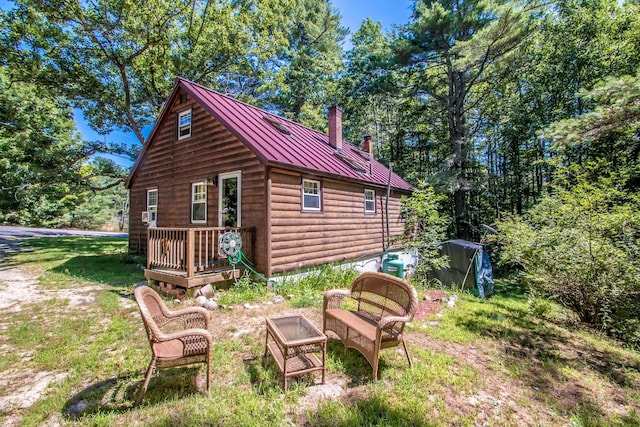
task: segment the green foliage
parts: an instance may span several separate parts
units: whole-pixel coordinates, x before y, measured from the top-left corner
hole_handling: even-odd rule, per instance
[[[285,23],[294,9],[294,2],[287,0],[263,0],[258,6],[250,2],[185,0],[174,1],[160,0],[140,6],[138,2],[101,0],[96,2],[23,0],[15,2],[15,7],[2,15],[3,35],[0,39],[0,55],[3,63],[11,65],[13,75],[52,89],[73,102],[83,113],[93,128],[105,133],[115,129],[130,129],[142,144],[144,140],[142,129],[156,117],[177,75],[233,93],[249,95],[263,79],[267,79],[272,70],[264,64],[286,45]]]
[[[84,199],[86,188],[83,184],[82,167],[90,154],[80,141],[71,118],[71,111],[68,105],[48,92],[34,85],[12,82],[8,79],[3,68],[0,73],[0,222],[20,224],[45,225],[55,223],[57,218],[71,211]]]
[[[440,243],[445,239],[445,234],[448,221],[446,217],[440,213],[438,208],[444,197],[435,194],[434,189],[422,181],[410,198],[402,199],[405,222],[405,228],[409,237],[409,247],[418,253],[419,261],[416,267],[416,277],[418,282],[426,283],[427,273],[431,270],[446,266],[448,261],[439,254]]]
[[[449,198],[446,209],[453,219],[451,231],[470,238],[469,224],[490,223],[503,211],[521,213],[538,202],[547,190],[553,167],[546,161],[560,150],[564,162],[580,163],[608,153],[612,164],[624,164],[629,186],[638,186],[640,170],[637,166],[634,79],[619,77],[635,73],[640,63],[640,17],[638,2],[562,0],[554,3],[469,1],[465,2],[416,0],[408,23],[384,35],[381,23],[365,19],[351,39],[353,47],[345,53],[340,47],[346,35],[337,10],[326,0],[205,1],[201,0],[156,1],[141,9],[136,2],[99,0],[94,2],[21,0],[0,14],[0,64],[6,67],[7,82],[32,82],[43,97],[38,120],[25,120],[33,135],[40,134],[48,112],[70,116],[69,104],[80,109],[93,128],[102,133],[121,128],[131,130],[143,143],[142,129],[156,118],[177,74],[286,115],[318,129],[326,129],[325,106],[333,102],[345,107],[345,135],[355,143],[366,133],[373,137],[376,157],[415,183],[425,179]],[[107,162],[93,160],[78,177],[74,175],[79,163],[61,154],[54,156],[54,166],[69,165],[70,174],[55,172],[40,184],[17,177],[0,188],[19,188],[18,196],[8,191],[0,201],[19,201],[24,207],[16,211],[0,210],[12,221],[46,225],[96,227],[101,221],[97,198],[85,190],[113,187],[127,174]],[[138,148],[82,141],[75,135],[61,138],[76,151],[82,148],[86,157],[104,151],[134,156]],[[583,132],[562,121],[554,133],[548,124],[590,112],[591,129]],[[42,172],[40,153],[24,162]],[[613,80],[580,97],[606,76]],[[45,125],[45,134],[59,137],[74,130],[55,132]],[[18,151],[30,154],[24,145],[31,135],[25,135]],[[618,121],[629,124],[623,131],[617,126]],[[16,124],[3,117],[2,123]],[[15,111],[20,118],[26,111]]]
[[[220,297],[218,301],[222,305],[241,304],[272,299],[277,295],[283,296],[294,307],[298,308],[303,307],[318,306],[322,304],[322,292],[328,289],[348,287],[358,274],[357,270],[337,265],[327,264],[307,271],[295,271],[280,277],[274,277],[269,286],[246,271],[228,290],[219,291]]]
[[[12,81],[7,77],[8,71],[3,68],[0,72],[0,190],[0,222],[23,225],[60,227],[99,228],[118,212],[111,198],[126,201],[126,192],[123,186],[116,186],[125,174],[122,169],[105,160],[89,160],[100,149],[99,145],[82,142],[71,118],[71,109],[68,104],[48,90],[36,85]],[[94,190],[107,188],[105,193],[95,193]]]
[[[340,22],[340,16],[330,2],[314,0],[296,0],[293,8],[282,15],[286,22],[283,32],[287,39],[287,45],[276,55],[278,66],[272,81],[261,90],[265,92],[266,102],[276,107],[290,118],[298,122],[317,129],[326,129],[325,109],[329,103],[329,96],[335,75],[342,69],[341,52],[340,45],[348,31]]]
[[[253,301],[264,300],[272,295],[265,284],[253,278],[249,272],[246,269],[244,273],[240,278],[235,281],[228,292],[222,291],[218,302],[223,305],[240,304],[248,303]]]
[[[386,163],[394,162],[394,170],[406,176],[406,173],[420,164],[408,166],[412,162],[410,145],[406,141],[403,129],[412,126],[410,111],[403,110],[405,85],[401,75],[394,68],[393,61],[392,38],[382,33],[382,25],[369,19],[365,19],[358,30],[354,33],[351,39],[353,46],[346,54],[345,70],[338,80],[335,97],[339,105],[344,106],[344,128],[346,138],[355,143],[359,143],[364,135],[372,136],[374,157]]]
[[[584,156],[598,160],[601,164],[599,168],[590,168],[590,178],[594,179],[616,173],[625,188],[632,190],[640,187],[640,170],[637,165],[640,158],[640,144],[638,140],[640,133],[640,68],[635,76],[610,77],[600,82],[591,90],[580,92],[581,100],[595,105],[592,110],[577,117],[556,122],[547,128],[544,133],[554,144],[555,149],[561,156],[566,165],[575,155]],[[573,173],[571,168],[561,169],[563,179],[570,180]]]
[[[635,266],[640,252],[638,244],[639,227],[637,188],[640,181],[638,172],[639,88],[636,78],[624,76],[607,78],[589,90],[581,89],[577,104],[586,110],[583,114],[557,121],[545,129],[542,135],[552,141],[555,154],[554,195],[545,198],[524,217],[513,217],[502,224],[505,231],[501,241],[508,244],[503,254],[505,259],[520,265],[528,275],[535,295],[533,310],[544,311],[544,307],[537,303],[541,296],[550,296],[575,312],[580,320],[597,326],[635,346],[640,342],[640,329],[635,314],[640,306],[636,303],[640,289]],[[597,2],[588,4],[616,12],[616,27],[634,37],[625,8]],[[591,19],[567,11],[581,31],[595,31]],[[619,36],[602,32],[600,39]],[[590,51],[592,62],[598,53]],[[616,63],[620,58],[612,57],[611,64]],[[583,71],[593,77],[592,70]]]
[[[474,171],[472,146],[474,142],[474,127],[481,127],[483,105],[475,100],[473,96],[484,97],[484,82],[503,78],[489,72],[520,44],[525,33],[527,13],[517,3],[474,1],[465,1],[464,6],[455,1],[444,1],[438,2],[418,0],[415,4],[413,17],[395,44],[395,53],[406,73],[411,76],[412,90],[411,96],[418,101],[415,111],[420,113],[422,121],[425,125],[437,124],[436,128],[424,136],[436,139],[437,144],[444,148],[436,153],[444,156],[435,159],[440,170],[438,182],[441,193],[449,194],[453,215],[455,233],[460,237],[469,238],[473,211],[468,208],[470,192],[479,186],[478,177]],[[424,155],[433,156],[435,150],[428,148]]]
[[[120,184],[114,187],[99,191],[93,191],[87,194],[85,200],[71,211],[58,219],[58,226],[89,230],[105,229],[108,231],[123,231],[126,222],[126,216],[128,212],[128,196],[124,184]]]
[[[640,308],[640,284],[638,277],[637,261],[640,248],[637,241],[640,234],[640,201],[636,196],[616,187],[610,182],[590,183],[580,179],[570,190],[558,188],[556,194],[547,197],[523,217],[512,217],[501,222],[499,239],[505,247],[502,256],[504,261],[515,263],[523,269],[535,294],[551,297],[574,312],[581,321],[597,326],[611,334],[635,345],[640,344],[640,328],[636,314]]]
[[[280,279],[280,283],[276,289],[279,294],[284,296],[290,300],[290,304],[294,307],[322,306],[322,292],[329,289],[340,288],[348,288],[351,283],[358,274],[357,270],[337,265],[326,264],[318,268],[305,272],[295,272]]]
[[[629,153],[618,149],[614,138],[604,139],[598,144],[587,147],[584,142],[594,136],[598,126],[581,130],[567,126],[563,120],[572,120],[592,110],[597,103],[596,96],[583,96],[604,78],[616,80],[620,76],[635,73],[640,63],[638,52],[640,15],[637,4],[612,0],[581,1],[563,0],[537,10],[535,18],[530,21],[530,31],[524,43],[511,56],[509,62],[492,70],[496,77],[484,87],[484,96],[478,99],[487,113],[486,143],[487,163],[489,170],[487,191],[482,194],[484,200],[489,199],[494,208],[493,217],[500,212],[515,212],[520,214],[540,201],[543,195],[548,192],[554,166],[548,160],[558,158],[558,151],[562,151],[562,164],[580,163],[597,158],[605,152],[614,160],[625,162]],[[604,110],[608,108],[603,103],[601,111],[592,111],[596,115],[581,119],[596,122],[602,118],[600,130],[608,132],[618,118]],[[619,82],[620,88],[610,84],[606,91],[617,98],[630,88],[627,82]],[[616,107],[617,102],[612,99],[610,105],[619,112],[625,111]],[[554,122],[559,122],[553,126],[557,132],[547,127]]]

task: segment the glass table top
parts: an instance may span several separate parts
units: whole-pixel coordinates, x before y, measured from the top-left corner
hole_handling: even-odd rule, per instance
[[[268,319],[271,324],[275,327],[275,332],[279,334],[286,342],[292,342],[302,340],[318,338],[324,336],[307,318],[301,315],[295,315],[289,316]]]

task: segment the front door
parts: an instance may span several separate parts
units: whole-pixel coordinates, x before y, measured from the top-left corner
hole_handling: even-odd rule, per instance
[[[228,227],[235,228],[241,226],[241,170],[235,172],[220,174],[218,182],[219,182],[219,227]]]

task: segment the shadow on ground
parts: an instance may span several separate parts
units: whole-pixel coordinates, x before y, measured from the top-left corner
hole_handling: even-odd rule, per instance
[[[91,385],[71,397],[63,407],[62,414],[66,420],[75,421],[90,417],[96,414],[112,413],[121,414],[137,409],[136,401],[144,379],[142,373],[134,373],[126,375],[118,376]],[[141,406],[150,406],[199,393],[199,388],[196,383],[200,376],[200,370],[197,367],[158,371],[151,379]]]
[[[567,331],[567,325],[532,315],[526,308],[516,308],[506,300],[501,298],[493,298],[485,303],[493,307],[477,307],[470,312],[465,311],[456,316],[454,321],[456,325],[477,335],[489,338],[502,345],[502,363],[533,390],[538,399],[548,404],[552,403],[561,410],[579,414],[583,411],[601,420],[606,420],[606,414],[600,406],[593,402],[593,391],[584,386],[582,381],[576,381],[574,376],[585,378],[590,375],[596,375],[600,380],[620,388],[614,391],[610,398],[625,406],[634,403],[626,401],[624,389],[631,390],[640,387],[640,359],[629,356],[604,346],[597,347],[580,337]],[[632,413],[633,420],[638,421]]]
[[[127,286],[132,284],[144,280],[143,268],[141,264],[131,262],[125,257],[120,254],[107,254],[103,255],[97,255],[77,256],[70,259],[50,271],[62,274],[76,278],[105,284],[116,287],[121,286]]]

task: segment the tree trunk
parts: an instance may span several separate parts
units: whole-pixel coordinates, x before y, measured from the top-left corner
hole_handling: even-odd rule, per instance
[[[450,70],[452,77],[450,80],[449,101],[448,115],[449,133],[453,157],[452,166],[452,174],[455,181],[455,189],[453,197],[456,233],[458,238],[468,239],[470,235],[470,227],[467,209],[467,195],[470,190],[467,174],[468,164],[468,148],[466,138],[465,114],[464,107],[466,83],[466,73]]]

